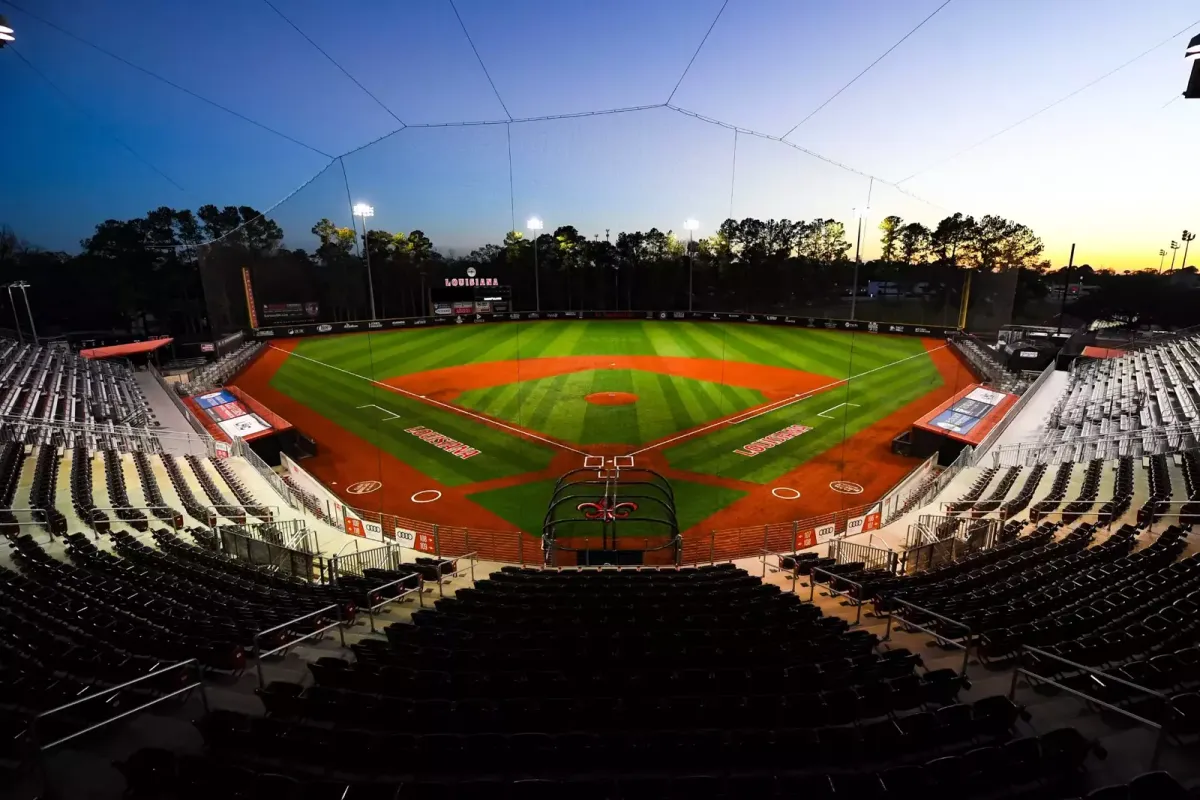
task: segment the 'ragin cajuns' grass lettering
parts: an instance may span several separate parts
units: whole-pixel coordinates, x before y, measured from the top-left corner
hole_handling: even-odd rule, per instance
[[[409,428],[405,431],[445,451],[462,459],[467,459],[479,454],[480,451],[421,425]]]
[[[743,456],[754,457],[776,446],[799,436],[811,430],[809,426],[799,425],[792,425],[780,431],[770,434],[734,450],[733,452]]]

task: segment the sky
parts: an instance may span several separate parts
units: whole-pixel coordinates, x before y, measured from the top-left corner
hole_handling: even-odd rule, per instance
[[[1076,242],[1076,262],[1119,270],[1158,267],[1160,249],[1200,224],[1195,188],[1200,171],[1200,102],[1180,99],[1190,65],[1182,58],[1188,36],[1200,31],[1200,7],[1192,0],[953,0],[877,65],[786,138],[804,151],[663,107],[608,115],[487,125],[418,127],[436,123],[492,121],[671,103],[696,115],[781,137],[942,4],[943,0],[730,0],[681,83],[675,87],[724,0],[455,0],[478,51],[477,59],[448,0],[272,0],[276,7],[376,97],[367,94],[262,0],[121,0],[21,0],[19,5],[126,60],[302,143],[271,133],[82,44],[0,0],[27,63],[0,49],[0,138],[6,158],[0,186],[0,220],[36,246],[71,251],[103,219],[135,217],[159,206],[252,205],[284,226],[289,246],[312,247],[311,226],[323,216],[349,226],[352,201],[374,206],[373,228],[424,231],[441,251],[463,254],[537,215],[549,230],[570,223],[589,236],[655,227],[681,234],[685,218],[698,219],[703,237],[728,217],[843,219],[853,240],[855,208],[868,207],[862,257],[879,254],[877,221],[890,214],[932,225],[947,213],[998,214],[1028,225],[1045,241],[1047,257],[1058,267]],[[1187,27],[1181,36],[1025,123],[951,158],[1111,71]]]

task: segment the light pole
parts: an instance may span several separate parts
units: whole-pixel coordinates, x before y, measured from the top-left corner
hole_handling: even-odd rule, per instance
[[[697,220],[688,218],[683,225],[689,234],[688,252],[689,256],[689,297],[688,310],[690,313],[693,309],[694,294],[693,289],[694,265],[694,257],[696,246],[694,240],[694,231],[698,229],[699,224]]]
[[[0,50],[8,43],[15,41],[14,32],[7,19],[4,15],[0,14]]]
[[[23,333],[19,322],[19,318],[12,292],[14,285],[10,283],[5,287],[7,288],[10,300],[10,307],[12,308],[14,315],[14,321],[18,335],[19,342],[23,344]]]
[[[857,229],[855,249],[855,260],[853,276],[851,308],[849,317],[851,321],[856,320],[856,307],[859,271],[861,262],[860,257],[860,249],[863,220],[868,216],[870,208],[865,206],[863,207],[854,209],[854,213],[857,220]]]
[[[1173,272],[1175,263],[1176,253],[1179,247],[1178,241],[1171,241],[1169,246],[1172,251],[1172,261],[1168,273]]]
[[[1187,265],[1187,255],[1189,246],[1191,241],[1195,240],[1196,236],[1196,233],[1184,230],[1182,234],[1181,238],[1184,243],[1184,255],[1181,264],[1181,269],[1186,269]]]
[[[374,208],[364,203],[358,203],[353,206],[353,215],[362,218],[363,230],[363,244],[368,281],[369,295],[371,310],[371,320],[377,320],[373,289],[373,279],[369,256],[369,243],[367,233],[367,219],[374,216]]]
[[[535,273],[535,310],[540,313],[540,283],[538,265],[538,239],[539,233],[544,227],[543,221],[537,217],[531,217],[527,222],[527,228],[533,232],[533,245]]]
[[[1160,249],[1160,266],[1158,271],[1160,275],[1162,271],[1163,262],[1166,254],[1166,249]]]
[[[21,280],[15,282],[10,285],[10,296],[12,288],[17,288],[21,290],[29,319],[31,328],[31,335],[35,346],[39,343],[33,316],[28,299],[27,290],[31,286],[28,282]]]

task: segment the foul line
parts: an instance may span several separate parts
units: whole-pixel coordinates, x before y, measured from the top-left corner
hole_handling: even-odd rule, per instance
[[[503,429],[524,437],[533,439],[584,456],[590,454],[561,443],[474,413],[461,408],[386,384],[292,351],[283,350],[274,345],[267,345],[271,348],[291,357],[297,357],[368,382],[375,385],[425,403],[430,404],[475,420],[484,424]]]
[[[727,419],[718,421],[694,430],[686,432],[627,454],[633,456],[673,443],[681,439],[689,438],[724,425],[737,425],[783,408],[806,399],[826,390],[865,376],[897,365],[922,356],[931,354],[950,347],[949,343],[930,350],[926,350],[852,376],[846,379],[841,379],[803,393],[756,408]]]
[[[833,418],[826,416],[828,412],[833,411],[841,407],[845,406],[860,407],[859,404],[847,403],[840,403],[822,412],[818,412],[817,416],[823,417],[829,419]]]

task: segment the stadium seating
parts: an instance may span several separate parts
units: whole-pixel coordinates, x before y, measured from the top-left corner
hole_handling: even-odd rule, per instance
[[[961,332],[951,337],[950,341],[957,351],[969,362],[988,385],[997,390],[1018,395],[1023,394],[1030,382],[1008,368],[996,350],[989,346],[973,335],[965,332]]]
[[[243,344],[236,350],[209,364],[203,366],[193,371],[188,381],[175,383],[174,387],[179,394],[186,396],[204,393],[222,385],[239,372],[256,356],[263,346],[261,342],[249,342]]]
[[[152,421],[147,400],[136,385],[131,371],[125,366],[111,362],[85,359],[64,350],[0,339],[0,433],[7,439],[35,444],[48,443],[54,435],[66,439],[55,443],[69,447],[84,444],[82,439],[89,431],[100,434],[113,431],[115,426],[144,427]],[[44,426],[49,424],[59,426],[53,429]]]

